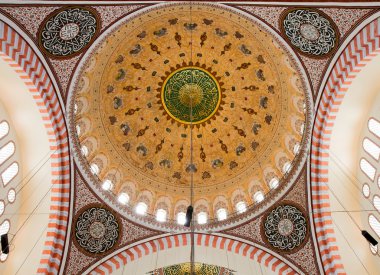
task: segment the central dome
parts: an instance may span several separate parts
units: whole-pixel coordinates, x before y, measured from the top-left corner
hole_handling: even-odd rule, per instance
[[[272,190],[281,185],[283,177],[291,172],[302,143],[306,104],[303,78],[292,57],[273,34],[251,19],[226,7],[204,4],[171,4],[148,9],[115,28],[89,56],[74,91],[76,107],[75,121],[79,135],[77,141],[88,166],[99,179],[101,185],[104,181],[114,194],[126,193],[132,206],[144,201],[148,212],[154,214],[159,209],[166,209],[169,218],[175,218],[178,211],[189,204],[191,175],[194,181],[195,213],[204,212],[215,218],[218,208],[222,207],[229,213],[237,211],[236,204],[243,202],[248,205],[261,200]],[[193,165],[190,165],[190,123],[193,131]]]
[[[220,85],[213,75],[203,68],[197,67],[184,67],[176,70],[169,75],[164,82],[161,91],[161,101],[168,115],[177,121],[186,124],[198,124],[206,121],[216,113],[220,104],[221,98],[221,94]]]

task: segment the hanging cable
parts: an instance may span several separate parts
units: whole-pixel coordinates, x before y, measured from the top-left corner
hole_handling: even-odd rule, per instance
[[[371,274],[369,272],[357,254],[346,237],[343,233],[338,224],[333,220],[333,224],[334,223],[336,227],[342,235],[353,252],[365,270],[366,270],[367,274]]]

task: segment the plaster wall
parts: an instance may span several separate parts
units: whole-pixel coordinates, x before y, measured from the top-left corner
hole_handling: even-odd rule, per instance
[[[16,150],[19,154],[17,158],[20,166],[20,174],[9,184],[16,189],[16,199],[15,203],[7,205],[3,217],[11,221],[11,226],[9,234],[10,252],[5,264],[0,264],[0,274],[32,274],[37,272],[45,238],[49,219],[50,204],[51,174],[50,148],[47,133],[41,115],[33,98],[27,87],[16,72],[4,61],[0,57],[0,117],[7,114],[9,118],[9,124],[16,138]],[[4,189],[0,189],[1,197],[5,196]]]

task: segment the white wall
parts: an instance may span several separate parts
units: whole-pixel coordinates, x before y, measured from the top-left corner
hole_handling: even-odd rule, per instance
[[[11,243],[9,256],[5,263],[0,263],[0,274],[35,274],[39,265],[47,228],[50,203],[51,171],[50,152],[48,137],[40,113],[32,96],[25,85],[11,67],[0,58],[0,112],[0,116],[6,114],[10,117],[9,122],[17,137],[16,150],[19,154],[19,161],[21,172],[18,178],[9,183],[16,187],[16,202],[11,205],[7,205],[2,218],[10,219],[11,224],[9,239]],[[5,197],[4,189],[0,189],[0,196]]]
[[[367,64],[353,81],[345,96],[336,118],[331,137],[329,167],[329,175],[330,200],[335,233],[338,242],[339,250],[345,269],[348,274],[379,274],[380,266],[380,260],[379,256],[375,256],[370,252],[369,245],[362,235],[356,224],[362,229],[368,229],[368,209],[375,209],[370,202],[363,197],[361,192],[362,186],[362,182],[358,175],[359,161],[361,153],[361,146],[363,130],[366,126],[369,117],[370,111],[373,107],[377,108],[380,115],[380,80],[379,76],[380,68],[380,56],[376,56],[369,64]],[[349,213],[345,212],[346,210],[353,211]]]

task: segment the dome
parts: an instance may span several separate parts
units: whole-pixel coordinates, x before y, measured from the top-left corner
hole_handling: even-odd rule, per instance
[[[305,125],[309,120],[300,105],[310,107],[307,90],[301,71],[296,62],[282,42],[259,22],[233,10],[215,5],[211,8],[204,5],[172,4],[153,8],[126,20],[108,33],[96,47],[91,48],[74,86],[71,108],[72,116],[72,127],[80,128],[73,138],[77,148],[86,147],[86,154],[77,154],[83,169],[93,173],[88,176],[100,187],[105,180],[112,180],[112,187],[102,191],[116,202],[121,193],[128,197],[128,202],[121,205],[132,210],[140,203],[144,203],[147,208],[145,217],[152,216],[153,220],[158,210],[166,212],[166,223],[176,223],[178,211],[175,207],[180,200],[190,202],[190,184],[193,176],[195,213],[205,215],[209,222],[226,222],[217,220],[218,209],[225,209],[228,219],[239,214],[235,204],[242,201],[253,207],[267,202],[288,183],[304,150]],[[219,196],[226,198],[219,208],[215,207]],[[269,183],[277,178],[279,182],[274,189]],[[259,202],[253,195],[258,192],[262,195]],[[300,149],[294,150],[296,144]]]

